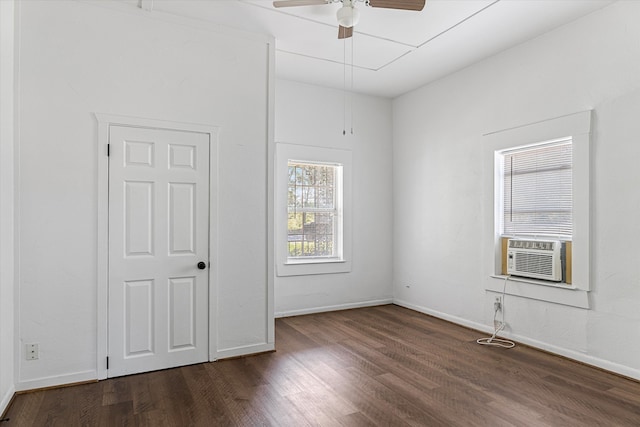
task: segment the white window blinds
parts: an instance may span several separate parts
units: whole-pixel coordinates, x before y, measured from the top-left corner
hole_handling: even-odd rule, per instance
[[[505,235],[554,235],[572,237],[572,139],[564,139],[559,141],[503,152],[504,165],[503,230]]]

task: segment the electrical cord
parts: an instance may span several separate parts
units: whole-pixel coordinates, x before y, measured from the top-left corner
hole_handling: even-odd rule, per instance
[[[509,349],[515,347],[515,343],[513,341],[497,338],[496,339],[497,334],[505,328],[505,324],[504,320],[505,316],[505,304],[506,284],[510,276],[506,275],[503,286],[502,297],[501,301],[500,306],[496,305],[494,312],[494,332],[492,336],[488,338],[481,338],[476,340],[477,343],[483,345],[506,348]],[[497,317],[497,313],[501,310],[502,314],[502,318],[500,322],[496,324]]]

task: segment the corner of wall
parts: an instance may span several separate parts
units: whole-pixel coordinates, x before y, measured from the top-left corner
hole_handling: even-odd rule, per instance
[[[14,189],[15,185],[14,176],[14,104],[15,82],[14,76],[15,30],[14,20],[15,16],[15,0],[0,1],[0,190],[0,413],[4,412],[9,404],[15,392],[15,369],[14,360],[15,340],[14,317],[14,287],[15,283],[14,268]]]

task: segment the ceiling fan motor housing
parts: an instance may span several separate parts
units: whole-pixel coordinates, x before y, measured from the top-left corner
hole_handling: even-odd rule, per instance
[[[337,11],[337,19],[340,26],[347,28],[353,27],[358,23],[360,15],[358,10],[350,4],[349,5],[345,4]]]

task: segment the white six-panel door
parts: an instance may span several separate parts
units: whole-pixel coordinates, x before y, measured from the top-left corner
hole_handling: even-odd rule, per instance
[[[208,361],[209,181],[209,134],[111,125],[109,129],[110,156],[109,161],[109,211],[108,376],[112,377]]]

